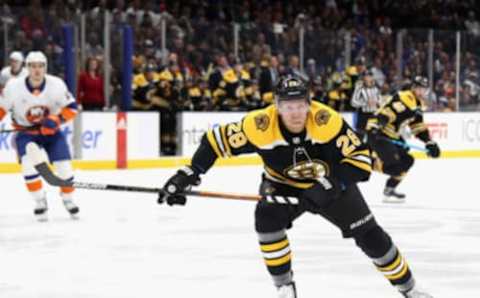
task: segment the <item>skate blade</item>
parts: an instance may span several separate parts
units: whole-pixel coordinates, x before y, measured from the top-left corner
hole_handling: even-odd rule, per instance
[[[35,217],[38,222],[44,222],[48,221],[48,216],[46,212],[42,214],[36,214]]]
[[[385,197],[382,202],[384,203],[395,204],[401,204],[405,203],[405,199],[401,199],[395,198]]]
[[[71,219],[76,220],[80,219],[79,218],[79,209],[78,207],[74,207],[69,210],[66,210],[69,212]]]

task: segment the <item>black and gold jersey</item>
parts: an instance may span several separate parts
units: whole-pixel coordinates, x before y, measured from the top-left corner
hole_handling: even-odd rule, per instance
[[[203,138],[202,143],[192,159],[192,167],[198,171],[204,173],[211,167],[216,159],[220,157],[226,158],[247,153],[257,153],[262,158],[266,177],[272,180],[302,189],[311,187],[316,182],[326,177],[334,177],[347,184],[367,180],[371,171],[371,164],[370,151],[338,113],[324,104],[312,102],[308,115],[305,131],[298,134],[292,134],[284,127],[275,105],[271,105],[263,109],[250,112],[241,121],[217,126],[207,132]]]
[[[337,111],[342,111],[346,109],[347,101],[348,103],[349,98],[346,92],[340,88],[335,89],[331,90],[327,93],[326,100],[326,104],[332,108]]]
[[[413,92],[409,90],[400,91],[395,94],[380,108],[376,111],[374,116],[367,122],[367,131],[378,126],[383,134],[393,139],[401,139],[401,135],[400,133],[404,127],[409,126],[411,133],[426,143],[430,140],[428,129],[423,120],[423,103],[420,99],[416,98]]]
[[[188,102],[191,104],[193,110],[206,110],[209,106],[211,97],[210,90],[206,88],[203,88],[198,85],[193,85],[188,88],[187,93]]]
[[[135,109],[143,110],[147,110],[151,108],[151,102],[152,96],[156,91],[157,84],[159,80],[159,75],[155,72],[150,80],[146,78],[145,74],[142,73],[134,76],[132,84],[133,100],[132,104]]]
[[[229,67],[228,69],[222,70],[219,69],[212,73],[209,79],[209,87],[212,93],[212,98],[213,104],[223,110],[228,110],[236,108],[240,105],[241,99],[240,89],[241,83],[241,77],[237,74],[233,68]]]
[[[158,80],[157,89],[152,100],[153,105],[157,108],[164,109],[171,109],[177,107],[180,96],[180,93],[183,87],[183,74],[180,72],[174,72],[167,68],[158,74]]]

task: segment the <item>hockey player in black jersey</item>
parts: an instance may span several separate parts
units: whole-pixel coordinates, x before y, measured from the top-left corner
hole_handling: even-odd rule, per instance
[[[404,202],[405,195],[396,191],[396,188],[413,164],[415,160],[405,147],[400,146],[397,142],[401,144],[404,140],[400,133],[405,126],[409,126],[411,133],[426,144],[427,155],[437,159],[440,155],[440,150],[436,142],[431,140],[428,129],[423,120],[423,101],[426,97],[428,90],[428,81],[426,77],[417,76],[412,81],[410,86],[404,88],[393,95],[389,101],[376,111],[373,117],[368,120],[367,127],[369,138],[369,142],[376,158],[374,163],[376,169],[390,176],[386,183],[384,191],[384,202]]]
[[[308,212],[320,215],[339,228],[345,238],[352,238],[379,270],[405,297],[416,298],[431,298],[432,296],[418,290],[407,262],[389,236],[379,225],[371,212],[357,186],[357,182],[368,180],[371,170],[370,152],[340,115],[328,106],[310,100],[308,89],[301,79],[289,76],[281,79],[276,88],[276,103],[263,109],[250,112],[241,121],[215,127],[204,135],[201,144],[193,156],[190,166],[180,170],[168,180],[164,187],[168,195],[159,199],[160,203],[165,201],[170,205],[186,203],[185,190],[200,183],[200,175],[205,174],[219,157],[228,157],[255,152],[261,156],[264,164],[264,171],[259,191],[265,198],[269,196],[280,196],[298,199],[299,205],[291,205],[270,203],[265,199],[258,202],[255,212],[255,227],[266,266],[278,291],[278,297],[287,298],[296,298],[297,294],[291,267],[291,251],[286,230],[292,227],[293,221],[304,213]]]

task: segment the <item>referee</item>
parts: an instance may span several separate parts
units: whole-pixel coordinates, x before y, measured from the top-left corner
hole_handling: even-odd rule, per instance
[[[357,111],[357,119],[355,127],[359,135],[363,136],[366,129],[366,125],[368,120],[380,106],[382,99],[379,88],[377,87],[371,70],[365,70],[361,75],[361,79],[356,83],[353,95],[351,99],[351,104]]]

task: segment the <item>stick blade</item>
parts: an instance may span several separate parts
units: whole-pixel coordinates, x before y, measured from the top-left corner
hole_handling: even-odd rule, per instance
[[[75,185],[72,181],[62,179],[53,173],[49,166],[46,162],[42,162],[42,163],[34,165],[35,168],[43,179],[49,184],[53,186],[66,187],[70,187]]]
[[[37,144],[33,142],[29,142],[26,146],[26,153],[28,158],[29,158],[40,175],[48,184],[55,186],[71,186],[74,184],[70,181],[64,180],[55,175],[49,167],[47,159],[45,155]]]

